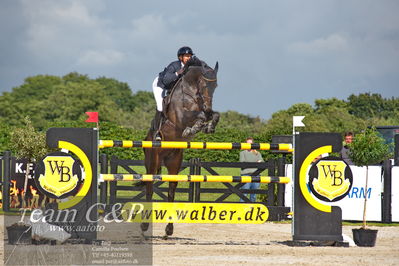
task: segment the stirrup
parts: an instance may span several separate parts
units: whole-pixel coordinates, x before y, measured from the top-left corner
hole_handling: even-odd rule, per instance
[[[161,141],[162,139],[159,131],[155,133],[155,141]]]

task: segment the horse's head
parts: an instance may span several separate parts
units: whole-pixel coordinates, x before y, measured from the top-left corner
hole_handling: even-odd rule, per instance
[[[210,66],[204,65],[202,67],[202,75],[200,76],[199,83],[199,87],[201,95],[202,95],[204,104],[203,105],[204,111],[207,113],[212,111],[212,101],[214,92],[217,86],[217,81],[218,61],[213,69],[209,67]]]
[[[208,113],[212,111],[212,100],[214,92],[217,86],[218,61],[213,69],[204,62],[195,57],[189,61],[186,67],[187,71],[184,71],[188,74],[185,75],[185,79],[191,86],[191,87],[195,89],[202,99],[203,104],[202,109],[203,107],[204,112]]]

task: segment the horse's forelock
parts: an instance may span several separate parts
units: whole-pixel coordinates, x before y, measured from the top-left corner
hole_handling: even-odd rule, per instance
[[[187,77],[186,81],[191,82],[195,82],[201,75],[209,79],[216,79],[216,72],[208,65],[197,57],[193,56],[187,63],[185,67],[186,69],[184,73],[186,74],[183,74]]]
[[[202,61],[197,57],[196,56],[192,56],[188,62],[187,61],[187,65],[188,67],[193,66],[200,66],[202,65]]]

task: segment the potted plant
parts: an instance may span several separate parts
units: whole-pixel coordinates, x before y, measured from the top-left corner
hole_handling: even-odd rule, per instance
[[[369,165],[376,164],[381,162],[389,157],[390,153],[389,145],[384,143],[384,139],[379,136],[375,128],[369,128],[361,133],[356,135],[353,142],[349,146],[349,156],[356,166],[366,166],[366,177],[364,190],[365,194],[363,212],[363,223],[361,228],[352,230],[355,243],[359,246],[374,246],[375,244],[378,230],[372,230],[367,228],[366,220],[367,200],[368,180],[369,174],[368,176]]]

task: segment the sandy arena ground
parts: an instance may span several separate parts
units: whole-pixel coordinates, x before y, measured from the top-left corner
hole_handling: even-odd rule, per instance
[[[186,224],[175,225],[176,245],[154,245],[154,263],[160,265],[172,264],[177,265],[187,265],[187,261],[195,265],[263,265],[267,264],[280,265],[292,264],[297,265],[315,265],[320,263],[324,265],[399,265],[399,227],[378,227],[378,236],[376,246],[372,248],[351,247],[347,248],[339,247],[289,247],[281,242],[291,240],[291,224],[266,223],[261,225],[208,225],[202,226]],[[345,226],[343,230],[344,234],[352,237],[351,227]],[[163,234],[163,228],[155,228],[155,234]],[[183,242],[191,242],[198,243],[193,245],[188,245]]]
[[[167,240],[162,240],[165,224],[155,224],[153,230],[152,245],[146,245],[152,247],[152,262],[156,265],[264,265],[268,264],[279,265],[291,264],[296,265],[313,265],[317,264],[330,265],[399,265],[399,227],[375,227],[379,230],[376,246],[372,248],[351,247],[347,248],[341,247],[290,247],[283,243],[291,239],[291,225],[271,222],[260,225],[218,224],[175,224],[175,234]],[[8,265],[14,265],[16,261],[20,264],[38,264],[42,265],[63,264],[68,265],[70,257],[81,256],[75,252],[92,247],[88,245],[78,245],[66,244],[53,246],[47,245],[22,245],[16,246],[1,242],[1,256],[9,254],[14,248],[12,259],[18,258],[18,260],[8,260]],[[122,246],[139,239],[131,236],[136,234],[132,224],[120,224],[105,232],[99,234],[99,238],[119,242]],[[351,229],[355,227],[344,226],[343,233],[352,237]],[[4,225],[0,229],[3,235]],[[58,251],[58,256],[51,256]],[[9,249],[5,254],[4,249]],[[71,249],[76,250],[71,254]]]

